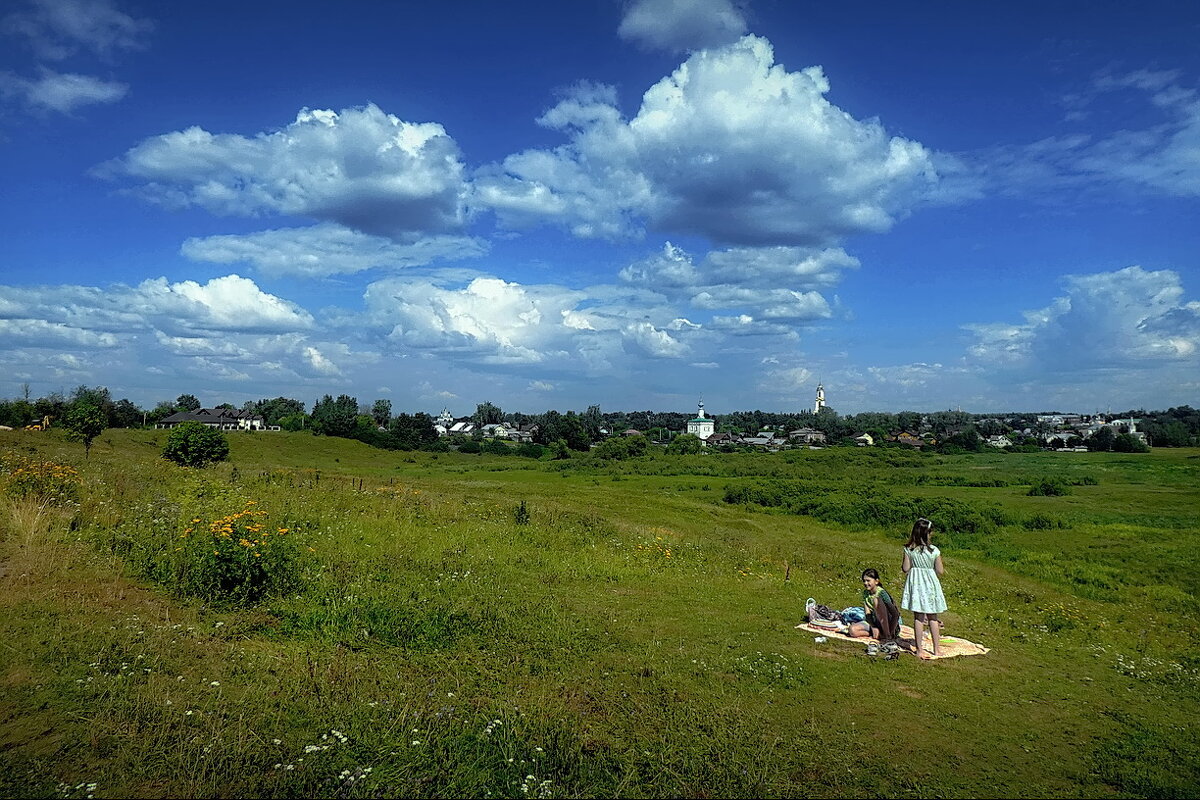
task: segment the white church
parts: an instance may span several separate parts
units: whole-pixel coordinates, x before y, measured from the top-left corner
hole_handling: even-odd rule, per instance
[[[706,442],[708,438],[712,436],[715,430],[715,422],[712,418],[706,417],[705,413],[703,400],[701,399],[698,404],[698,409],[697,416],[687,422],[686,433],[696,435],[702,442]]]

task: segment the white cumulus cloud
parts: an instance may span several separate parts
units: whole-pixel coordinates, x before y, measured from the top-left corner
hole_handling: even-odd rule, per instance
[[[556,220],[580,236],[613,236],[638,232],[645,223],[654,229],[702,235],[715,242],[755,246],[826,246],[851,233],[884,231],[931,193],[938,180],[931,153],[917,142],[888,135],[878,120],[858,121],[826,99],[829,83],[819,66],[792,72],[776,62],[768,40],[747,35],[731,45],[697,52],[646,92],[636,117],[626,121],[618,110],[612,88],[584,85],[541,117],[541,124],[566,133],[569,142],[553,150],[531,150],[509,156],[502,164],[479,170],[477,203],[494,208],[503,223],[516,226]]]
[[[220,215],[284,214],[307,217],[379,235],[401,237],[415,232],[440,233],[455,231],[465,224],[467,189],[458,147],[440,124],[406,122],[371,105],[339,111],[303,109],[287,127],[250,136],[211,133],[197,126],[145,139],[120,158],[97,167],[97,175],[131,179],[145,197],[172,206],[197,206]]]
[[[1058,373],[1116,368],[1133,370],[1166,363],[1200,369],[1200,301],[1184,301],[1184,290],[1178,273],[1170,270],[1149,271],[1135,265],[1118,271],[1068,276],[1062,281],[1066,292],[1045,308],[1025,313],[1024,323],[989,323],[967,326],[976,339],[968,354],[981,363],[1003,364],[1018,369],[1053,370]]]

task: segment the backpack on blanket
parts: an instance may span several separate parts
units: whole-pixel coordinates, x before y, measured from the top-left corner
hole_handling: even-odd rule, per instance
[[[809,598],[806,602],[806,611],[809,622],[827,621],[838,622],[842,622],[842,612],[837,611],[823,604],[817,604],[814,598]]]

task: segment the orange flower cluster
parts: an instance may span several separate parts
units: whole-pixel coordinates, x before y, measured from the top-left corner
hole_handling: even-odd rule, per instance
[[[269,538],[286,536],[290,529],[281,527],[271,530],[262,518],[266,516],[267,511],[255,510],[249,506],[257,505],[256,501],[248,501],[247,508],[242,511],[216,519],[208,524],[208,532],[218,545],[227,542],[232,543],[236,537],[237,545],[251,551],[253,557],[261,558],[261,551],[267,547]],[[201,522],[201,518],[194,518],[181,535],[181,538],[189,538]],[[219,551],[214,551],[214,555],[218,555]]]
[[[31,495],[47,500],[59,499],[73,497],[80,482],[78,470],[70,466],[50,461],[40,461],[26,458],[17,454],[12,454],[5,457],[0,464],[0,468],[5,473],[4,482],[8,491],[20,497]]]

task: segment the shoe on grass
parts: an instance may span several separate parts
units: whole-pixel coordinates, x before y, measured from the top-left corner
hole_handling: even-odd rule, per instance
[[[877,656],[880,652],[880,645],[875,642],[871,642],[867,644],[865,652],[869,656]]]

